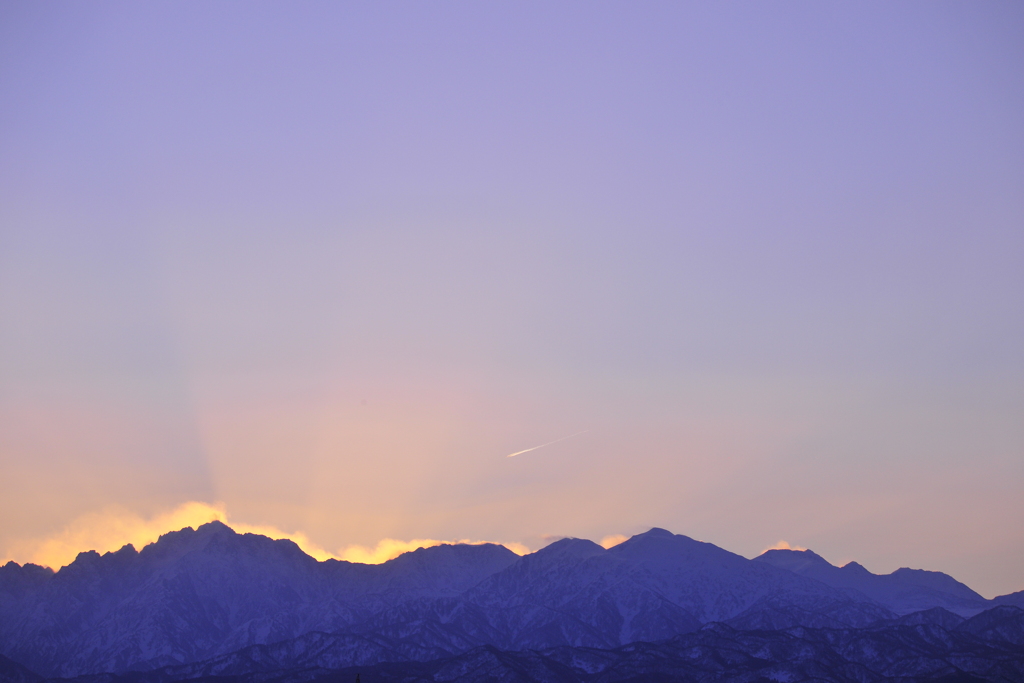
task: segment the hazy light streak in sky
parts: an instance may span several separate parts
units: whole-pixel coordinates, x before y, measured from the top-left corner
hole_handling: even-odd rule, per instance
[[[505,456],[510,458],[525,453],[565,440],[586,432],[589,430],[584,430],[541,445],[510,454],[511,455]]]

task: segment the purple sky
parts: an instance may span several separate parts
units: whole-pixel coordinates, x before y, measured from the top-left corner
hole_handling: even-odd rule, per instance
[[[1016,3],[683,4],[679,3],[3,3],[0,19],[0,560],[102,512],[151,519],[189,501],[223,504],[233,520],[301,533],[329,550],[391,538],[486,539],[539,547],[555,535],[599,538],[661,526],[752,556],[781,539],[813,549],[835,563],[856,559],[876,573],[909,566],[946,571],[988,596],[1024,589],[1024,7]],[[587,432],[511,459],[504,456],[581,431]]]

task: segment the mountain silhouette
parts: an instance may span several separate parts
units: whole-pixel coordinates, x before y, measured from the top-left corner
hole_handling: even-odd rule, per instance
[[[623,648],[633,643],[665,643],[704,633],[715,623],[725,633],[870,632],[927,629],[1011,649],[1022,644],[1018,607],[986,600],[947,575],[910,569],[878,577],[857,566],[835,567],[810,551],[771,551],[754,560],[662,529],[651,529],[607,550],[589,540],[566,538],[521,558],[500,545],[443,545],[407,553],[380,565],[314,560],[291,541],[235,532],[220,522],[169,533],[139,551],[129,545],[110,553],[85,552],[57,572],[30,564],[0,566],[0,655],[45,677],[163,671],[161,681],[301,668],[338,671],[351,667],[417,667],[429,662],[465,663],[470,653],[512,662],[524,651],[600,652],[607,661],[633,661]]]
[[[921,611],[934,607],[942,607],[961,616],[973,616],[990,606],[988,601],[970,588],[941,572],[902,568],[886,575],[873,574],[856,562],[851,562],[842,567],[836,567],[811,550],[772,549],[754,559],[819,581],[833,587],[862,594],[900,615]]]

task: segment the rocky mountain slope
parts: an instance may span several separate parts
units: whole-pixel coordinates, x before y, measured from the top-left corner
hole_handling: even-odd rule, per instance
[[[477,651],[500,652],[569,648],[611,651],[633,642],[664,642],[685,633],[703,633],[710,622],[740,630],[786,631],[796,628],[855,630],[882,623],[893,629],[919,625],[897,621],[911,604],[944,609],[921,617],[929,628],[957,629],[962,614],[989,603],[948,576],[926,572],[864,577],[810,555],[766,555],[752,561],[712,545],[655,528],[608,550],[583,539],[564,539],[522,558],[498,545],[451,545],[417,550],[378,566],[312,559],[291,542],[235,532],[218,522],[167,534],[140,552],[129,546],[108,554],[85,553],[56,573],[33,565],[0,567],[0,654],[46,677],[152,670],[187,665],[260,660],[283,668],[314,652],[307,666],[328,669],[399,662],[439,661]]]
[[[902,568],[886,575],[873,574],[856,562],[851,562],[842,567],[836,567],[810,550],[770,550],[754,559],[818,581],[833,587],[847,590],[853,595],[864,595],[898,614],[907,614],[935,607],[941,607],[963,616],[971,616],[990,607],[989,601],[952,577],[940,572]]]
[[[1024,608],[1024,591],[1020,591],[1010,594],[996,597],[991,601],[993,604],[1006,605],[1010,605]]]
[[[435,683],[460,682],[612,683],[622,681],[686,681],[694,683],[749,683],[755,681],[824,681],[838,683],[977,683],[981,681],[1024,681],[1024,610],[1001,605],[967,620],[940,608],[861,628],[819,629],[800,627],[778,630],[737,630],[719,622],[658,643],[638,642],[610,650],[565,646],[541,650],[507,651],[486,645],[459,654],[424,661],[353,636],[306,635],[296,641],[255,647],[208,661],[124,676],[108,675],[93,678],[90,683],[166,683],[170,681],[235,681],[239,683],[298,683],[308,681],[343,681],[388,682],[431,681]]]
[[[253,644],[285,640],[313,631],[331,631],[366,620],[394,604],[423,595],[433,596],[456,595],[519,558],[502,546],[443,546],[409,553],[381,566],[332,561],[321,563],[306,555],[294,543],[250,534],[240,535],[217,521],[198,528],[169,533],[137,553],[131,545],[101,556],[95,552],[81,553],[74,562],[47,578],[40,567],[7,565],[0,572],[0,652],[48,676],[134,669],[198,660]]]

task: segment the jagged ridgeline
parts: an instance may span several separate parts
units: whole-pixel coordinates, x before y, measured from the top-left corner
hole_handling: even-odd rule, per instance
[[[0,569],[0,682],[100,674],[142,683],[224,676],[263,681],[362,676],[362,680],[635,680],[657,675],[666,680],[925,680],[929,679],[1024,681],[1024,592],[989,601],[944,573],[905,569],[880,577],[853,562],[840,569],[810,551],[772,550],[752,561],[707,543],[655,528],[608,550],[588,540],[564,539],[522,558],[500,545],[444,545],[408,553],[379,566],[314,560],[290,541],[237,533],[217,522],[165,535],[138,553],[131,545],[111,554],[84,553],[61,571],[11,563]]]

